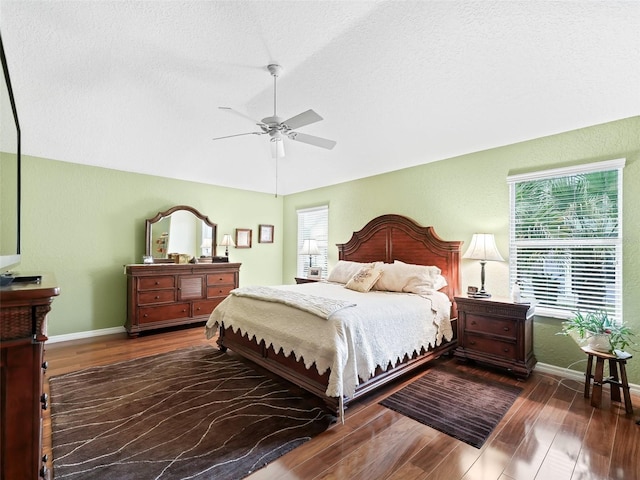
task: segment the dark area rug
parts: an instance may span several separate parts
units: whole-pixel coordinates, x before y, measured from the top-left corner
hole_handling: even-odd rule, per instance
[[[241,479],[325,430],[335,418],[326,412],[320,400],[287,384],[258,372],[237,358],[207,346],[183,350],[70,373],[50,378],[54,479],[136,479]]]
[[[383,400],[380,404],[471,445],[479,449],[522,391],[520,387],[500,383],[470,374],[436,368],[428,371],[420,378]]]

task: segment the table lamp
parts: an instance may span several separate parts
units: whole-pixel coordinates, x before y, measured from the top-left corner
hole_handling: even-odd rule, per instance
[[[487,261],[504,261],[497,248],[495,242],[494,234],[478,233],[473,235],[470,245],[462,258],[464,258],[480,260],[481,268],[481,290],[471,296],[476,298],[488,298],[492,296],[485,289],[485,265]]]
[[[228,246],[235,246],[235,244],[232,239],[230,234],[224,234],[222,240],[219,245],[221,246],[225,246],[225,256],[229,256]]]
[[[304,240],[301,248],[298,254],[305,255],[309,255],[309,267],[312,268],[312,257],[321,254],[318,248],[317,241],[313,239],[308,240]]]

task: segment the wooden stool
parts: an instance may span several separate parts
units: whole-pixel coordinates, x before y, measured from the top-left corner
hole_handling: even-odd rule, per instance
[[[585,376],[584,397],[589,399],[590,393],[590,385],[592,377],[593,379],[593,391],[591,397],[591,404],[593,407],[600,408],[602,395],[602,384],[609,384],[611,401],[621,402],[620,388],[622,388],[624,397],[625,409],[626,413],[633,413],[633,408],[631,400],[625,365],[627,360],[633,357],[624,351],[619,354],[613,354],[592,350],[589,346],[580,347],[588,356],[587,367]],[[609,377],[603,378],[605,360],[608,360],[609,366]],[[596,364],[595,373],[592,375],[593,358],[596,357]]]

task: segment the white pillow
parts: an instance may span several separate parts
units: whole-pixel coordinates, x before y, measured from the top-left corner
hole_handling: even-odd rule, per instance
[[[358,262],[339,260],[331,271],[326,281],[346,284],[364,265],[371,265],[370,263],[368,264]]]
[[[402,265],[385,263],[381,266],[382,274],[373,288],[375,290],[379,290],[397,292],[402,292],[407,280],[407,272]]]
[[[445,278],[439,279],[441,271],[438,267],[408,264],[396,260],[393,264],[384,264],[382,268],[382,275],[374,287],[375,290],[383,290],[399,292],[421,293],[425,293],[425,290],[438,290],[438,284],[442,289],[442,282]]]
[[[369,291],[380,277],[382,272],[380,266],[374,263],[375,264],[368,264],[362,267],[346,284],[346,288],[365,293]]]

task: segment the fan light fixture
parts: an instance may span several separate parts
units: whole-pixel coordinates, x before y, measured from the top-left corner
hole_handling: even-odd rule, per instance
[[[224,234],[222,240],[219,245],[221,246],[225,246],[225,256],[229,256],[228,246],[235,246],[235,243],[234,243],[230,234]]]
[[[473,234],[473,235],[470,245],[462,258],[473,259],[480,260],[481,268],[481,290],[473,295],[474,298],[488,298],[492,296],[485,289],[485,265],[487,261],[504,261],[504,259],[499,252],[495,243],[495,239],[493,234],[481,233]]]

